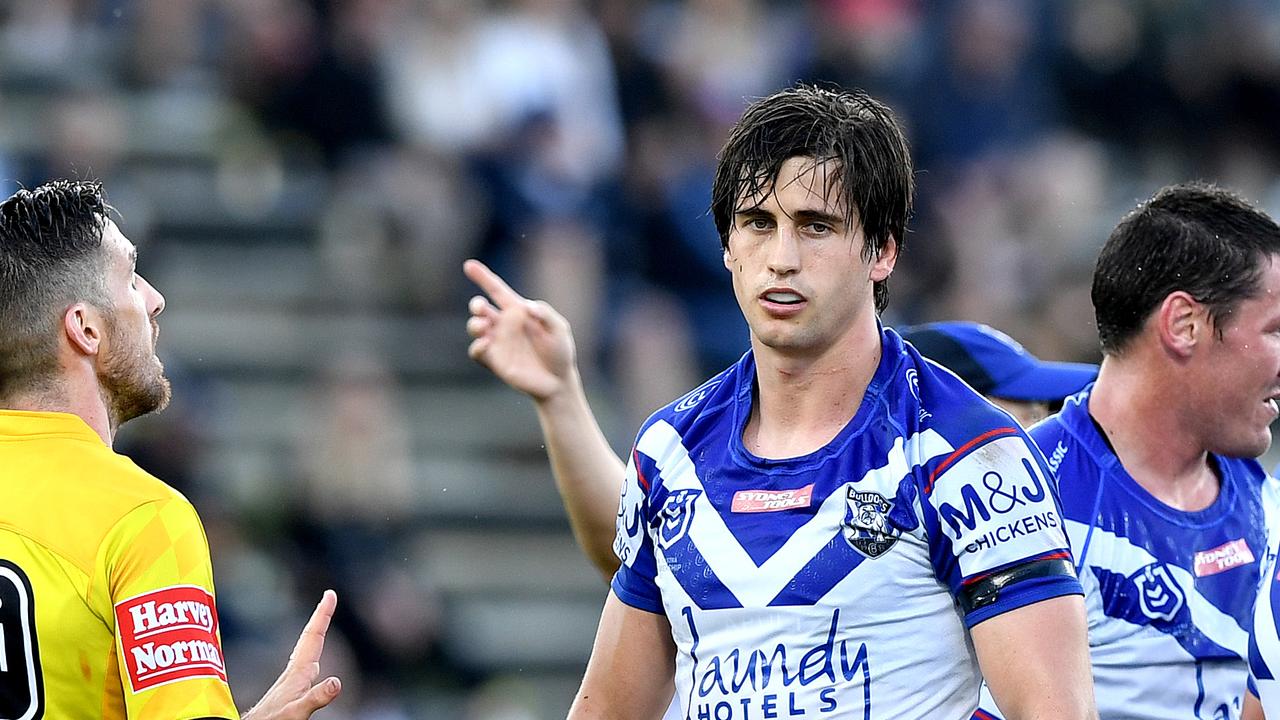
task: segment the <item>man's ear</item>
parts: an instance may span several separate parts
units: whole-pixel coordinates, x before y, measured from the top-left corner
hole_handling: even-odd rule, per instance
[[[728,270],[732,272],[734,268],[733,267],[733,260],[729,249],[726,245],[723,251],[723,261],[724,267]]]
[[[104,337],[105,319],[98,309],[84,302],[79,302],[70,306],[63,315],[63,330],[70,346],[77,352],[84,355],[98,355]]]
[[[870,278],[873,282],[879,282],[888,278],[892,273],[895,266],[898,253],[898,246],[894,237],[889,234],[884,245],[875,256],[871,267]]]
[[[1165,350],[1180,358],[1185,358],[1191,355],[1197,344],[1201,343],[1213,329],[1206,307],[1184,291],[1176,291],[1169,294],[1156,310],[1149,322],[1154,323],[1157,334]]]

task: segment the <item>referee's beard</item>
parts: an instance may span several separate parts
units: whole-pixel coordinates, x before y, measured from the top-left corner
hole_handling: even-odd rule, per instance
[[[144,341],[129,337],[112,317],[108,322],[109,344],[113,353],[103,359],[98,372],[99,385],[111,417],[112,427],[118,427],[129,420],[165,408],[171,399],[170,381],[165,377],[163,365],[155,354],[155,340],[158,335],[158,328],[154,319],[151,320],[152,334]]]

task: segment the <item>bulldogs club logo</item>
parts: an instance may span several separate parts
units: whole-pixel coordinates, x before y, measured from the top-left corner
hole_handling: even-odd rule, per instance
[[[889,524],[887,516],[892,507],[892,503],[879,493],[858,491],[851,487],[847,491],[846,502],[847,506],[843,528],[843,533],[846,540],[853,548],[865,556],[872,559],[877,558],[889,551],[899,538],[901,530]]]
[[[666,550],[672,546],[687,534],[694,514],[696,499],[702,494],[701,490],[686,489],[673,491],[667,498],[659,515],[659,521],[657,542],[659,549]]]
[[[1145,566],[1130,577],[1137,589],[1139,606],[1142,613],[1153,620],[1172,621],[1185,604],[1185,595],[1164,564],[1156,562]]]

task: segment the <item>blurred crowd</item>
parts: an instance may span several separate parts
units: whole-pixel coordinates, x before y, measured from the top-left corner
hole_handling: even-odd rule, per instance
[[[294,229],[322,270],[306,300],[368,317],[440,314],[464,317],[463,257],[480,256],[528,296],[548,299],[571,320],[588,379],[614,397],[627,426],[736,358],[747,345],[708,208],[715,152],[747,101],[797,81],[865,88],[894,107],[907,127],[917,168],[918,204],[885,319],[893,325],[946,318],[984,321],[1009,333],[1042,358],[1090,361],[1098,356],[1087,283],[1096,251],[1119,216],[1164,183],[1200,178],[1229,186],[1276,213],[1280,196],[1280,4],[1266,0],[683,0],[8,0],[0,3],[0,175],[5,192],[63,175],[100,177],[132,238],[162,242],[193,228],[218,227],[236,245],[274,244]],[[233,678],[253,698],[254,667],[275,665],[276,638],[319,587],[338,584],[343,600],[333,645],[337,673],[356,679],[334,716],[387,719],[439,716],[510,720],[554,716],[512,678],[491,677],[449,656],[430,575],[406,561],[413,454],[401,377],[375,353],[337,356],[314,380],[313,424],[286,453],[297,482],[270,498],[279,512],[252,511],[200,488],[189,468],[205,447],[199,410],[209,377],[180,367],[179,406],[131,439],[140,462],[193,496],[209,527]]]

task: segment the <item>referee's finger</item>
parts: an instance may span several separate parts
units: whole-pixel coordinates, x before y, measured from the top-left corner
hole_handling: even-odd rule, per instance
[[[290,657],[289,666],[296,666],[306,664],[317,663],[322,653],[326,634],[336,607],[337,598],[334,590],[326,590],[310,618],[304,627]]]
[[[310,688],[305,695],[290,705],[291,709],[295,707],[302,711],[301,718],[309,718],[312,713],[329,705],[341,693],[341,681],[336,677],[330,677]]]
[[[464,275],[485,292],[498,308],[504,309],[518,302],[522,302],[524,298],[510,287],[503,279],[478,260],[468,258],[463,265]]]

